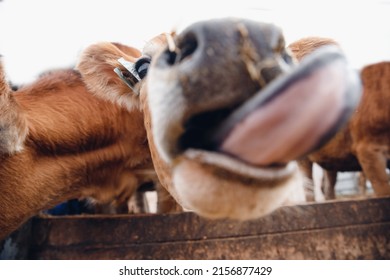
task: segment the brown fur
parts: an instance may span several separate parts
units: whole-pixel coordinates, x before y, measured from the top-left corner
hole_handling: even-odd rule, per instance
[[[390,102],[386,101],[390,99],[390,62],[382,62],[366,66],[361,72],[361,77],[363,84],[364,92],[359,106],[346,127],[342,130],[323,147],[319,150],[311,154],[305,159],[307,172],[311,177],[311,167],[312,163],[317,163],[325,169],[330,181],[330,189],[326,191],[326,198],[335,198],[334,186],[336,182],[337,171],[363,171],[367,178],[372,184],[376,195],[390,195],[390,187],[386,173],[387,162],[390,157]],[[326,44],[335,44],[335,40],[315,37],[310,37],[295,42],[289,46],[296,57],[300,59],[320,46]]]
[[[90,46],[83,52],[79,60],[77,67],[87,81],[91,88],[95,88],[94,93],[101,98],[116,103],[123,98],[130,89],[123,83],[113,71],[114,68],[118,67],[124,70],[124,67],[116,60],[121,57],[131,62],[135,62],[131,49],[121,44],[106,42],[101,42]],[[151,155],[153,159],[154,168],[162,185],[158,184],[156,188],[158,199],[158,204],[157,208],[160,213],[178,212],[183,209],[177,204],[175,199],[171,196],[169,187],[171,184],[168,168],[163,162],[155,160],[158,156],[150,131],[151,123],[150,114],[146,105],[147,100],[145,95],[141,95],[140,98],[139,108],[142,108],[144,116],[144,124],[146,129]],[[147,43],[147,46],[156,51],[165,41],[165,35],[162,34]],[[104,68],[104,73],[99,79],[93,73],[97,71],[101,72]],[[118,103],[130,111],[132,106],[127,106],[126,103]]]
[[[5,237],[30,217],[45,209],[72,198],[90,197],[99,202],[105,203],[113,200],[119,203],[126,201],[141,183],[155,179],[144,126],[143,114],[138,108],[138,99],[130,97],[133,103],[132,110],[126,110],[110,102],[95,97],[87,88],[79,72],[72,70],[55,71],[42,76],[39,80],[12,93],[5,81],[3,68],[1,72],[0,90],[1,105],[0,116],[1,129],[0,193],[0,239]],[[22,141],[23,148],[19,149],[14,140]],[[132,54],[139,55],[135,49]],[[102,73],[97,68],[95,73]]]

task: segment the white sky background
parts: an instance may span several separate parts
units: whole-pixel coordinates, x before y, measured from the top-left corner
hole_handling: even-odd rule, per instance
[[[266,22],[273,22],[282,28],[288,43],[306,36],[324,36],[336,39],[342,46],[353,66],[359,68],[364,65],[390,59],[390,0],[335,0],[315,1],[293,0],[252,0],[224,1],[202,0],[184,1],[162,0],[158,1],[146,0],[1,0],[0,4],[0,52],[4,57],[7,75],[10,80],[17,84],[31,82],[42,72],[51,69],[72,66],[83,48],[98,41],[115,41],[141,48],[146,41],[157,34],[170,31],[175,28],[179,31],[192,22],[204,19],[231,16],[248,18]]]

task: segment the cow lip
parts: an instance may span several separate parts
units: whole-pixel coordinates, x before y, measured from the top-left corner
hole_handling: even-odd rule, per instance
[[[179,162],[181,157],[185,157],[186,159],[198,161],[206,164],[221,168],[226,171],[230,172],[243,177],[262,180],[267,179],[272,179],[286,177],[290,176],[297,168],[296,162],[291,162],[284,164],[280,165],[266,166],[255,166],[247,163],[228,154],[216,151],[211,151],[189,148],[179,156],[179,160],[176,161]]]

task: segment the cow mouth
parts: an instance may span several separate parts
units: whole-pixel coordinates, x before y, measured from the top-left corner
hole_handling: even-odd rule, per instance
[[[184,132],[178,137],[176,146],[177,156],[183,155],[189,158],[201,160],[210,164],[219,165],[223,168],[237,173],[237,168],[248,171],[251,170],[252,175],[256,173],[255,170],[266,169],[274,170],[287,169],[293,172],[292,165],[286,169],[288,162],[276,162],[265,165],[259,165],[253,164],[227,151],[221,150],[221,144],[224,140],[220,134],[223,133],[224,128],[230,120],[234,113],[242,106],[244,101],[226,108],[222,108],[193,115],[183,124]],[[246,172],[241,172],[243,176],[248,176]],[[262,178],[265,173],[261,173]]]
[[[218,128],[241,104],[236,104],[236,105],[225,108],[216,109],[216,110],[199,113],[192,116],[185,122],[183,126],[184,130],[183,134],[179,137],[177,142],[178,150],[183,152],[188,149],[193,149],[209,151],[215,152],[218,151],[218,144],[214,136],[215,132]]]
[[[226,138],[227,134],[225,127],[232,123],[231,119],[235,112],[241,108],[246,100],[225,108],[221,108],[211,111],[207,111],[190,116],[183,124],[183,133],[177,139],[175,146],[176,153],[173,157],[173,162],[177,162],[175,159],[182,157],[215,166],[236,174],[239,176],[256,178],[272,177],[276,176],[275,172],[283,172],[277,174],[287,176],[291,175],[295,170],[295,165],[287,162],[275,162],[265,165],[254,164],[221,148],[223,142]]]

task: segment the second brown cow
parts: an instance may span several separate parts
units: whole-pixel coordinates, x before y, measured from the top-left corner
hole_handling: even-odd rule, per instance
[[[331,141],[319,150],[312,153],[302,162],[310,177],[312,163],[317,163],[325,170],[329,180],[330,189],[326,195],[327,198],[335,198],[334,186],[336,182],[336,178],[337,172],[350,171],[363,171],[366,177],[372,184],[375,194],[379,196],[390,195],[390,187],[386,170],[389,166],[390,150],[390,62],[381,62],[369,65],[362,69],[360,73],[363,85],[363,95],[359,106],[345,128],[338,133]],[[337,44],[334,40],[325,38],[315,37],[308,37],[295,42],[289,45],[289,47],[296,57],[300,60],[320,46],[327,44]]]

